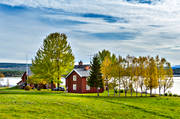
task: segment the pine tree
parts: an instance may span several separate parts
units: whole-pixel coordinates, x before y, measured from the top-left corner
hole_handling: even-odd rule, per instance
[[[92,87],[96,87],[97,91],[97,96],[99,96],[99,89],[97,88],[103,88],[103,81],[101,71],[101,66],[100,61],[97,55],[96,54],[93,58],[93,61],[91,63],[90,77],[88,79],[88,85]]]

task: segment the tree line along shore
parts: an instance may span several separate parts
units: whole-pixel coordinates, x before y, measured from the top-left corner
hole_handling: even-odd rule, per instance
[[[146,56],[141,56],[137,57],[128,55],[125,58],[120,55],[116,55],[107,50],[103,50],[95,54],[90,64],[91,69],[90,70],[90,75],[87,82],[89,86],[98,88],[102,87],[107,91],[109,97],[109,89],[113,88],[114,92],[114,96],[118,91],[120,97],[120,90],[123,89],[126,94],[130,89],[131,95],[134,91],[137,95],[140,88],[141,96],[149,90],[152,97],[152,90],[159,88],[159,94],[160,96],[163,89],[164,95],[167,90],[173,86],[173,71],[170,63],[165,58],[161,58],[157,55],[156,57]],[[28,77],[27,84],[38,84],[36,85],[45,84],[51,84],[51,88],[56,83],[58,88],[60,87],[61,77],[65,76],[74,68],[75,58],[72,51],[71,47],[67,40],[67,36],[62,33],[50,33],[44,40],[42,46],[38,50],[35,57],[32,60],[32,65],[30,68],[32,72],[32,75]]]

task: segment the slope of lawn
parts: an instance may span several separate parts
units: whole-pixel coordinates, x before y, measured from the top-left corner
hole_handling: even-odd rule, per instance
[[[148,119],[171,118],[180,118],[180,98],[178,97],[128,97],[124,97],[123,95],[120,97],[113,97],[111,93],[110,97],[104,96],[108,93],[103,93],[100,97],[96,97],[96,94],[71,94],[62,92],[40,91],[28,91],[12,89],[0,89],[0,119],[31,119],[29,118],[38,119],[52,119],[73,118],[77,119],[82,118],[98,118],[96,119],[103,118],[108,119],[112,118],[125,119],[139,119],[143,118]]]

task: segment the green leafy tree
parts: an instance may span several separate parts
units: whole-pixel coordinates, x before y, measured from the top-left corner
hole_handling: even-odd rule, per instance
[[[104,49],[104,50],[98,52],[98,55],[101,65],[103,61],[104,61],[105,57],[109,57],[110,59],[111,55],[110,51]]]
[[[65,34],[55,33],[51,33],[51,34],[47,36],[44,40],[43,45],[37,52],[35,57],[32,61],[31,71],[33,72],[33,78],[41,80],[43,79],[44,80],[47,82],[51,83],[51,88],[53,88],[53,82],[57,82],[59,88],[59,86],[60,80],[62,75],[66,75],[69,71],[73,69],[74,65],[74,56],[73,56],[71,48],[67,41],[67,38]]]
[[[96,87],[97,91],[97,96],[99,96],[99,89],[97,88],[103,88],[103,82],[101,70],[101,66],[100,61],[97,55],[96,54],[93,58],[93,60],[91,64],[90,77],[88,79],[88,85],[91,87]]]

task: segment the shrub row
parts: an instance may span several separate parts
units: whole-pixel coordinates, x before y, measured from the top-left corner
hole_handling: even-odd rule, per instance
[[[169,93],[165,93],[164,96],[169,96],[180,97],[180,95]]]

